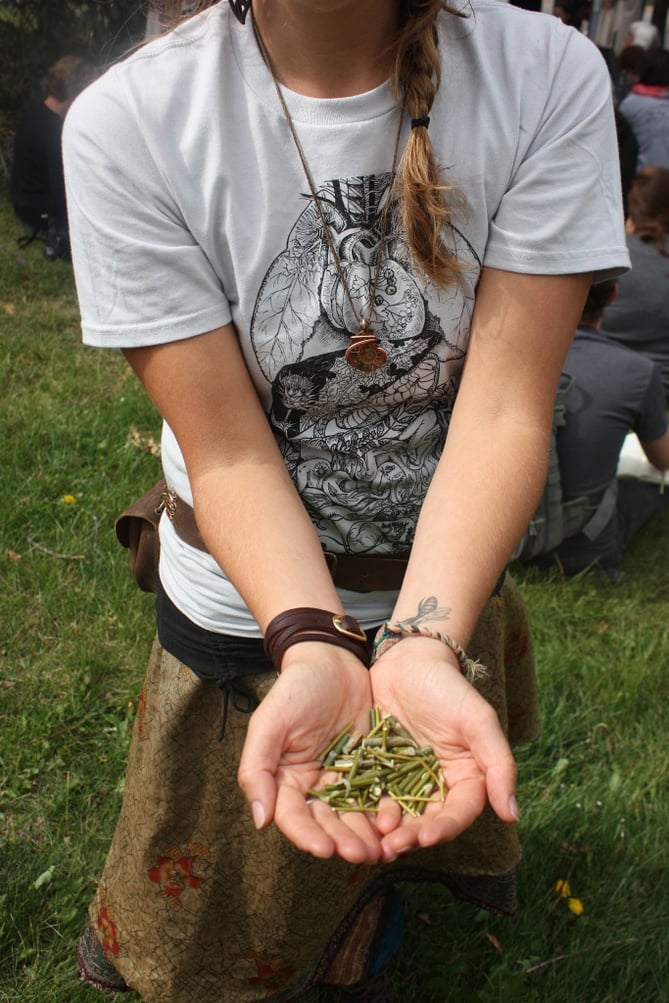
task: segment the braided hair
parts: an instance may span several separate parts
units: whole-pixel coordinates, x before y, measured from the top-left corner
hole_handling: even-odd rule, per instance
[[[449,254],[442,241],[443,228],[450,215],[449,195],[453,189],[444,183],[429,136],[429,116],[441,79],[441,62],[438,47],[437,16],[443,9],[456,16],[463,16],[442,0],[405,0],[402,21],[403,25],[397,42],[395,62],[390,82],[396,100],[412,119],[412,128],[398,173],[397,193],[401,208],[402,220],[411,249],[417,262],[438,285],[448,285],[460,269],[458,263]]]

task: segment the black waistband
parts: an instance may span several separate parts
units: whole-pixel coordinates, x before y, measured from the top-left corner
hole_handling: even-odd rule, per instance
[[[199,626],[182,613],[167,595],[158,576],[155,606],[156,610],[158,638],[163,648],[191,669],[199,678],[221,684],[245,676],[267,672],[274,673],[275,669],[265,654],[262,638],[246,638],[213,632]]]

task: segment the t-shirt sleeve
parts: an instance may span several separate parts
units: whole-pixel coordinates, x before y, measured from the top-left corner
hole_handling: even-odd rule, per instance
[[[203,251],[188,229],[129,101],[125,100],[122,77],[111,71],[83,92],[69,111],[64,128],[63,151],[72,252],[84,341],[92,345],[123,348],[155,344],[192,337],[230,322],[231,312],[219,279]]]
[[[525,88],[535,86],[540,90],[528,107],[540,109],[534,119],[526,121],[520,135],[518,160],[509,184],[492,219],[484,262],[488,266],[533,274],[563,274],[593,271],[599,279],[619,274],[630,266],[624,234],[619,160],[610,79],[605,63],[594,44],[574,29],[554,35],[555,48],[546,56],[547,64],[556,64],[544,77],[545,94],[540,94],[541,81],[525,80]]]

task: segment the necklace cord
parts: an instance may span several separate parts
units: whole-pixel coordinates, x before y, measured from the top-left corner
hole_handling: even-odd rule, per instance
[[[375,272],[371,288],[369,317],[359,316],[352,298],[334,242],[330,227],[325,217],[309,165],[264,41],[261,35],[251,8],[252,24],[255,37],[262,57],[270,73],[279,102],[293,140],[310,192],[321,222],[326,240],[345,294],[355,318],[360,327],[359,335],[375,338],[369,332],[369,320],[373,314],[388,232],[399,157],[399,152],[404,116],[404,110],[400,108],[400,118],[396,136],[389,186],[386,192],[386,202],[381,221],[381,227]]]

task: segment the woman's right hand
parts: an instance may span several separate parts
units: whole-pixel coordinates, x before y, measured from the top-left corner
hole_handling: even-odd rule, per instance
[[[238,780],[250,805],[257,828],[263,828],[273,821],[298,848],[317,857],[326,858],[335,854],[352,863],[376,863],[381,857],[380,837],[373,822],[363,813],[336,813],[323,801],[308,798],[308,791],[322,783],[326,776],[319,758],[335,736],[348,727],[354,735],[367,733],[372,700],[369,673],[360,660],[350,653],[332,645],[314,642],[303,642],[289,647],[283,658],[281,675],[251,717],[238,772]]]

